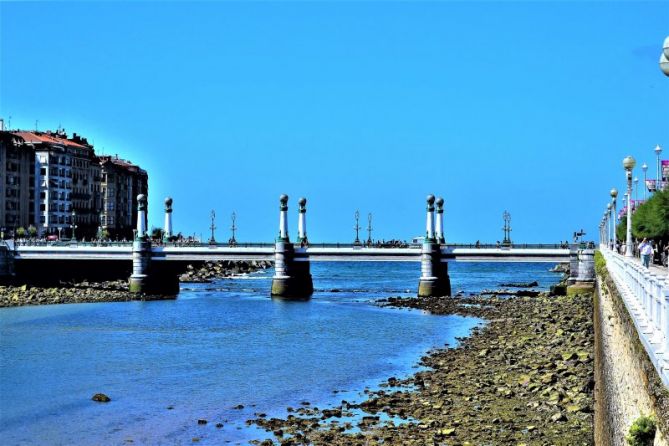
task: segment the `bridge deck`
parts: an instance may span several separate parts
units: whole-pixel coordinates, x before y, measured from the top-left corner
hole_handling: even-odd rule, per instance
[[[274,261],[274,244],[261,245],[258,246],[237,246],[233,247],[216,245],[210,246],[157,246],[152,248],[152,261],[173,261],[177,262],[259,260]],[[563,261],[569,258],[569,249],[557,248],[464,248],[446,246],[442,248],[442,253],[446,261],[467,262],[548,262],[553,263]],[[307,258],[311,261],[396,261],[416,262],[421,260],[421,248],[417,246],[398,248],[357,247],[349,246],[323,245],[295,249],[298,258]],[[14,252],[16,260],[109,260],[130,261],[132,257],[132,245],[110,246],[78,245],[42,245],[40,246],[18,246]]]

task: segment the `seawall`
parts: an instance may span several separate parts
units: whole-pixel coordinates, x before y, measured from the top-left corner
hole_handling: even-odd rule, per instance
[[[595,444],[605,446],[623,446],[628,444],[625,438],[633,422],[641,415],[654,415],[657,422],[657,430],[654,446],[668,446],[669,422],[669,392],[660,379],[638,336],[634,323],[616,286],[605,270],[598,270],[596,292],[594,298],[595,347]]]

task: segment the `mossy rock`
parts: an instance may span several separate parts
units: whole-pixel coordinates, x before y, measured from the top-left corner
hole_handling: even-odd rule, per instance
[[[593,295],[595,290],[594,284],[575,284],[567,287],[567,291],[566,295],[569,297],[574,297],[578,295]]]

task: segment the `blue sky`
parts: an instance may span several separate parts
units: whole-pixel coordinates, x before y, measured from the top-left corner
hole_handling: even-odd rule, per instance
[[[511,213],[515,242],[552,242],[569,238],[574,230],[584,228],[594,240],[612,186],[624,188],[623,156],[630,154],[654,167],[653,147],[662,144],[669,159],[669,80],[657,67],[663,41],[669,33],[669,2],[520,3],[512,2],[206,2],[200,3],[0,2],[0,115],[15,128],[57,129],[58,125],[94,140],[97,153],[116,154],[149,170],[150,225],[162,226],[162,201],[167,194],[174,198],[174,229],[207,236],[211,208],[218,214],[217,239],[228,239],[229,214],[237,212],[238,240],[271,241],[278,230],[278,195],[290,195],[290,236],[297,235],[297,197],[308,197],[308,233],[311,241],[350,241],[354,236],[353,212],[374,213],[374,238],[407,238],[424,233],[425,194],[442,195],[446,201],[445,230],[449,242],[501,241],[504,209]]]

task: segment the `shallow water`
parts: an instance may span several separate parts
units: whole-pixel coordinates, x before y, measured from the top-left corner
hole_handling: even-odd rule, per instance
[[[192,444],[192,438],[200,437],[200,444],[236,443],[267,436],[243,424],[257,411],[273,416],[286,416],[285,408],[307,400],[321,408],[347,400],[362,399],[361,391],[367,386],[374,387],[391,376],[401,377],[411,374],[421,355],[434,346],[456,345],[456,337],[464,336],[481,321],[457,316],[433,316],[417,311],[378,308],[369,302],[375,298],[415,294],[420,267],[413,263],[313,263],[312,270],[316,292],[310,302],[285,302],[268,299],[271,269],[243,278],[222,280],[212,284],[185,284],[177,301],[78,304],[0,309],[0,436],[4,444],[180,444]],[[558,281],[559,275],[549,272],[550,264],[499,264],[473,263],[451,265],[452,291],[475,292],[510,281],[519,282],[538,280],[542,289]],[[89,398],[99,391],[113,398],[109,404],[94,403]],[[208,425],[197,425],[197,419],[208,419]],[[220,430],[213,425],[219,421],[225,425]]]

